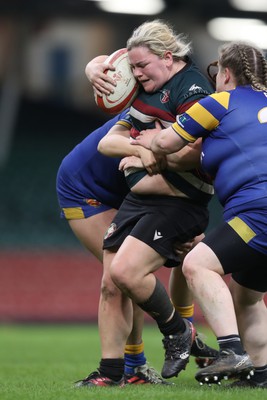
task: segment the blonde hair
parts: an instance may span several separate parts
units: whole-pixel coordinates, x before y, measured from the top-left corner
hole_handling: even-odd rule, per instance
[[[255,89],[267,91],[267,63],[261,50],[254,45],[244,42],[233,42],[222,45],[219,49],[219,64],[224,68],[229,67],[235,76],[237,85],[244,85],[248,84],[252,85]]]
[[[144,46],[148,48],[153,54],[157,55],[163,59],[165,51],[170,51],[176,61],[183,60],[191,53],[191,43],[186,41],[186,38],[184,34],[176,34],[171,26],[167,23],[160,20],[154,20],[152,21],[148,21],[142,24],[137,28],[133,32],[132,36],[128,39],[127,44],[127,49],[130,50],[135,47]]]

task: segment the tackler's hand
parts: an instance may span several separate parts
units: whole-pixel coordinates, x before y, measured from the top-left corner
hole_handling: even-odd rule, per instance
[[[160,132],[162,128],[160,123],[157,121],[156,120],[155,125],[156,127],[153,129],[149,129],[141,131],[139,135],[133,140],[131,140],[131,144],[136,145],[140,145],[150,150],[152,141],[155,135]]]
[[[175,243],[174,248],[175,253],[181,256],[184,256],[193,248],[194,244],[194,239],[190,240],[186,241],[188,242],[182,243],[178,241]]]

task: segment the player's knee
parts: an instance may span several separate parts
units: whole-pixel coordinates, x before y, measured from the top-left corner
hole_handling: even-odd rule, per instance
[[[119,291],[120,292],[118,288],[110,277],[103,276],[102,278],[101,285],[101,292],[102,298],[106,300],[110,298],[113,298],[119,295]]]
[[[120,288],[123,292],[131,288],[132,279],[130,273],[129,268],[127,268],[127,264],[125,261],[122,263],[118,260],[114,259],[111,266],[110,271],[111,277],[116,286]]]
[[[186,279],[186,280],[190,280],[195,274],[196,270],[195,265],[194,263],[190,261],[189,257],[186,256],[183,262],[182,271]]]

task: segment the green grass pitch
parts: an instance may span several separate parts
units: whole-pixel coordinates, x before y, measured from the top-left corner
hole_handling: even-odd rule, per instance
[[[82,399],[111,400],[166,400],[170,399],[177,400],[204,400],[208,399],[237,400],[249,400],[253,395],[253,400],[262,400],[264,396],[263,389],[233,390],[227,389],[227,381],[220,386],[214,385],[201,387],[194,378],[196,370],[195,362],[192,358],[185,371],[181,372],[178,378],[171,379],[177,385],[173,386],[134,385],[122,388],[83,388],[77,389],[73,388],[73,382],[84,377],[98,367],[100,356],[100,348],[97,327],[92,325],[0,325],[0,400],[78,400]],[[162,366],[164,353],[161,343],[162,338],[156,326],[147,324],[144,331],[145,352],[150,365],[160,371]],[[216,340],[209,330],[204,327],[199,327],[199,331],[204,333],[208,344],[216,347]]]

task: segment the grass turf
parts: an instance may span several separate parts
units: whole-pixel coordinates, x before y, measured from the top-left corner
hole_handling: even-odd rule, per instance
[[[217,400],[238,400],[242,395],[242,400],[249,400],[253,394],[253,400],[262,400],[264,394],[262,389],[227,389],[227,383],[223,382],[221,386],[214,385],[201,387],[194,378],[196,367],[194,359],[191,359],[186,371],[182,371],[178,378],[174,378],[175,386],[134,385],[121,388],[90,388],[73,389],[73,382],[84,377],[98,367],[100,356],[100,347],[97,328],[95,325],[70,325],[66,326],[42,325],[1,325],[0,330],[0,396],[1,400],[62,400],[97,399],[106,400],[110,399],[123,400],[151,400],[183,399],[188,400],[204,400],[208,399]],[[144,331],[145,352],[150,365],[160,371],[163,361],[164,353],[161,344],[162,338],[155,325],[147,325]],[[199,331],[204,333],[208,344],[216,347],[216,340],[205,327],[200,327]]]

